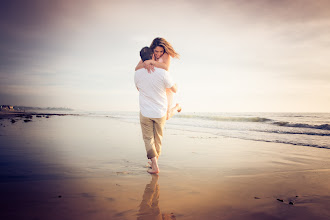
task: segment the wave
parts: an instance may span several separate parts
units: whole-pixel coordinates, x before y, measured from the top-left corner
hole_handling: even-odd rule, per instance
[[[264,122],[273,124],[279,126],[287,127],[306,128],[316,129],[325,130],[330,130],[330,125],[328,124],[315,125],[299,123],[292,123],[284,121],[275,121],[271,119],[262,117],[236,117],[216,116],[212,116],[192,115],[176,115],[175,117],[179,118],[194,119],[198,119],[215,121],[232,122],[259,122],[264,123]]]
[[[258,138],[252,135],[248,136],[241,136],[231,135],[219,133],[207,132],[202,132],[205,133],[211,133],[211,134],[223,137],[239,139],[246,140],[262,142],[277,143],[279,143],[291,145],[302,146],[309,147],[326,149],[330,149],[330,146],[328,146],[320,144],[313,144],[299,141],[289,140],[282,140],[278,139],[274,140],[268,139]],[[185,129],[185,131],[189,131],[196,132],[196,130]],[[175,128],[174,129],[180,130],[183,128]],[[266,132],[265,130],[264,132]]]
[[[273,122],[273,124],[280,126],[290,127],[305,128],[317,129],[324,130],[330,130],[330,125],[328,124],[314,125],[299,123],[282,122]]]
[[[250,140],[263,142],[278,143],[293,145],[300,146],[310,147],[326,149],[330,149],[330,146],[327,146],[315,144],[311,144],[296,142],[291,141],[277,140],[268,140],[258,139],[250,138],[246,138],[232,137],[235,138],[247,140]]]
[[[286,131],[270,130],[251,130],[249,131],[260,132],[268,133],[281,134],[288,134],[303,135],[320,136],[330,136],[330,133],[324,133],[308,132],[304,132]]]
[[[291,121],[290,117],[287,117],[277,120],[271,116],[259,117],[256,115],[232,115],[230,116],[224,115],[190,114],[178,114],[173,117],[180,120],[170,120],[168,124],[169,128],[171,129],[196,132],[209,133],[219,136],[265,142],[270,142],[304,146],[309,147],[330,149],[329,143],[330,129],[330,123],[326,124],[316,125],[300,123],[288,122],[286,120]],[[120,114],[110,114],[106,117],[112,116],[110,118],[121,120],[132,123],[139,123],[138,114],[130,114],[126,115]],[[326,117],[324,122],[328,122],[330,117]],[[311,118],[303,119],[303,121],[309,120]],[[286,127],[293,127],[290,129]],[[321,121],[319,118],[317,121]]]
[[[210,116],[192,115],[176,115],[176,117],[181,118],[187,118],[208,120],[219,121],[224,121],[241,122],[264,122],[271,121],[271,119],[258,117],[234,117],[216,116]]]

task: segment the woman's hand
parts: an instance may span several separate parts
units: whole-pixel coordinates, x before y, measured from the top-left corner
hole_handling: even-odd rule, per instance
[[[154,65],[152,64],[152,60],[147,60],[143,62],[144,68],[146,68],[148,72],[149,73],[154,72]]]
[[[144,63],[148,65],[151,65],[149,64],[153,65],[153,60],[145,60]]]

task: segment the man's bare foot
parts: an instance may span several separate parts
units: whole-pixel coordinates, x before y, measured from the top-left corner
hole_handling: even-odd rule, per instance
[[[147,171],[148,173],[153,174],[158,174],[159,173],[159,169],[151,169]]]
[[[153,157],[152,159],[151,157],[151,163],[152,161],[151,165],[151,169],[147,171],[148,173],[152,174],[156,174],[160,172],[157,161],[157,157]]]
[[[152,161],[148,161],[148,163],[151,167],[152,165]],[[158,163],[159,154],[158,156],[156,156],[157,161]]]

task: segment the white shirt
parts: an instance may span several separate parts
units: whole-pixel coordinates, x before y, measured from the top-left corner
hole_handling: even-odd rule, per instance
[[[150,73],[144,68],[140,69],[135,72],[135,76],[134,78],[135,84],[139,91],[139,101],[141,114],[145,117],[154,118],[161,118],[166,115],[167,109],[167,103],[166,88],[170,88],[174,85],[174,81],[168,72],[162,69],[154,67],[155,71]]]

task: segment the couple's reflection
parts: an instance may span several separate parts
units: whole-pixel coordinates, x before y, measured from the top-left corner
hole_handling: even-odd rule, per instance
[[[171,213],[172,214],[162,214],[159,207],[159,186],[158,182],[159,176],[157,175],[151,175],[151,179],[152,178],[150,183],[146,185],[142,200],[141,202],[139,211],[137,219],[140,220],[168,220],[172,220],[177,218]]]

